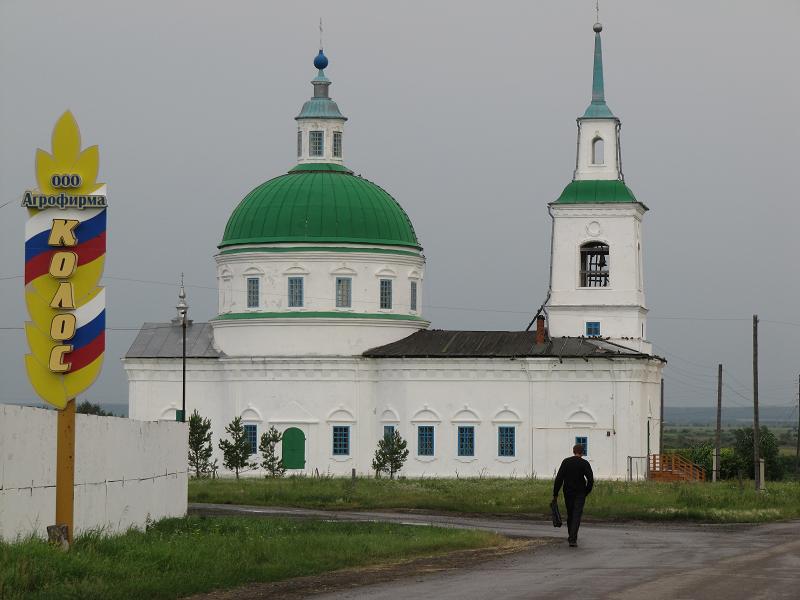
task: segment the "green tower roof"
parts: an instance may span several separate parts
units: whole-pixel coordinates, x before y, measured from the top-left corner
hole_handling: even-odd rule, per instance
[[[333,164],[299,164],[286,174],[272,179],[255,188],[243,199],[230,216],[219,248],[240,244],[295,242],[326,243],[358,243],[403,246],[421,249],[412,224],[402,208],[385,190],[373,183],[354,174],[344,166]]]
[[[624,182],[620,180],[576,180],[567,185],[559,197],[553,204],[565,205],[563,204],[634,203],[639,202]]]

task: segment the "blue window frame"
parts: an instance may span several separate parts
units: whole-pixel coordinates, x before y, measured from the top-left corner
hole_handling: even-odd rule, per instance
[[[417,311],[417,281],[410,281],[410,311]]]
[[[588,437],[584,436],[575,436],[575,445],[581,445],[583,448],[583,455],[588,457]]]
[[[348,277],[337,277],[335,286],[336,302],[336,308],[350,308],[352,305],[352,279]]]
[[[392,279],[380,279],[380,309],[384,309],[388,310],[392,309]]]
[[[309,155],[313,157],[318,157],[323,156],[324,150],[324,131],[309,131]]]
[[[384,438],[391,436],[393,436],[395,430],[395,426],[393,425],[385,425],[383,428],[383,432]]]
[[[457,451],[459,456],[474,456],[475,444],[475,437],[474,426],[459,426],[457,432],[458,444]]]
[[[350,426],[334,426],[333,429],[333,446],[332,444],[333,455],[345,456],[350,454]]]
[[[258,308],[260,304],[259,284],[260,284],[259,278],[255,277],[247,277],[247,308]]]
[[[424,425],[426,426],[418,426],[418,456],[434,456],[434,426]]]
[[[304,303],[303,284],[303,277],[288,277],[288,307],[303,307]]]
[[[586,332],[586,337],[599,337],[601,333],[600,332],[600,322],[585,322]]]
[[[246,437],[250,445],[250,455],[256,454],[258,450],[258,446],[257,425],[253,424],[245,424],[244,429]]]
[[[511,426],[500,426],[498,429],[498,456],[503,457],[511,457],[515,456],[515,427]]]

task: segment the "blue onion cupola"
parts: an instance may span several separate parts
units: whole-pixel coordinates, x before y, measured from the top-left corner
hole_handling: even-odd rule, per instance
[[[315,67],[320,70],[324,70],[328,65],[328,59],[324,54],[323,49],[320,49],[318,54],[315,58],[313,63]]]

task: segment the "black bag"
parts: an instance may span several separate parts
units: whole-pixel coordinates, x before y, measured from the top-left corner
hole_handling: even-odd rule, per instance
[[[558,505],[557,500],[553,500],[550,504],[551,509],[553,526],[556,527],[562,527],[562,520],[559,509]]]

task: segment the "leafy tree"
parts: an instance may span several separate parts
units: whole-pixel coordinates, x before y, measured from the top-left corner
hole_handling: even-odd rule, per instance
[[[103,409],[101,407],[99,404],[92,403],[87,400],[85,400],[78,404],[75,411],[79,414],[87,414],[101,416],[114,416],[114,414]]]
[[[220,439],[219,446],[223,453],[223,464],[226,469],[234,471],[237,479],[239,479],[239,472],[255,468],[258,464],[250,462],[249,458],[255,449],[252,449],[240,417],[235,417],[225,429],[225,432],[230,435],[231,439]]]
[[[189,417],[189,441],[188,462],[190,470],[194,470],[196,478],[207,476],[213,472],[216,467],[216,458],[212,463],[211,458],[213,452],[211,424],[210,419],[201,417],[196,409]]]
[[[283,476],[286,470],[281,459],[279,459],[276,453],[277,444],[281,442],[282,438],[282,434],[272,425],[267,432],[263,433],[260,439],[259,450],[262,457],[261,467],[267,472],[266,476],[275,478]]]
[[[714,451],[714,444],[709,441],[704,441],[690,444],[686,453],[686,458],[695,464],[705,469],[707,478],[710,479],[712,474],[713,464],[712,458]]]
[[[779,456],[779,448],[775,435],[764,425],[760,430],[760,455],[765,461],[766,478],[774,480],[783,478],[784,465]],[[747,477],[754,478],[754,465],[753,458],[754,450],[753,427],[735,429],[734,453],[741,468]]]
[[[399,432],[396,428],[392,434],[387,434],[379,441],[372,464],[373,469],[376,471],[376,475],[380,475],[381,472],[387,472],[392,480],[395,473],[401,469],[410,452],[407,449],[407,442],[400,436]]]

